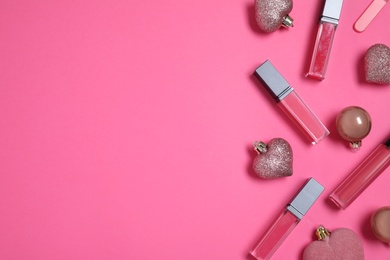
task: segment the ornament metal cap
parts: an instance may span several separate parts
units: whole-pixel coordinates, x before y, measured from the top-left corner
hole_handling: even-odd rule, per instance
[[[322,225],[318,227],[316,231],[316,235],[318,240],[322,240],[326,237],[330,236],[331,232],[323,226]]]
[[[282,27],[289,28],[287,27],[291,27],[295,26],[293,24],[293,18],[288,15],[287,15],[283,17],[282,23]]]
[[[353,151],[355,152],[360,150],[361,145],[362,147],[362,142],[361,140],[359,141],[351,141],[349,144],[349,146],[352,150]]]
[[[263,142],[259,141],[255,141],[253,145],[254,147],[254,149],[258,154],[267,152],[268,148],[267,150],[267,144],[266,144]]]

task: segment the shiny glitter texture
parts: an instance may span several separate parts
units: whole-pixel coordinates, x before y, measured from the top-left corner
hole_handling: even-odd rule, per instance
[[[293,6],[292,0],[256,0],[255,4],[256,14],[256,20],[258,25],[262,31],[267,32],[273,32],[277,30],[282,24],[284,17],[288,15],[291,11]]]
[[[383,44],[375,44],[368,49],[365,55],[365,65],[366,81],[370,83],[383,84],[390,84],[390,48]]]
[[[293,175],[292,163],[293,165],[293,155],[291,147],[289,143],[285,140],[281,138],[274,138],[267,143],[266,151],[259,151],[259,153],[256,157],[253,162],[253,168],[257,175],[262,178],[267,179],[272,179],[289,176]]]

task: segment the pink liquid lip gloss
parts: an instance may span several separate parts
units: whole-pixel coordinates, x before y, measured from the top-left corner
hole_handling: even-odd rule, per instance
[[[343,0],[326,0],[319,26],[316,40],[312,57],[309,71],[307,75],[308,77],[319,80],[324,80],[326,72],[331,51],[336,30],[340,16]]]
[[[323,191],[324,187],[311,177],[291,202],[287,206],[260,240],[250,254],[257,259],[267,260],[272,256],[282,243],[292,231],[302,218],[308,211]]]
[[[274,98],[281,109],[295,124],[302,132],[313,144],[317,143],[329,134],[328,130],[299,96],[289,84],[270,62],[267,60],[257,68],[254,74],[261,81],[263,85]]]
[[[339,208],[345,209],[373,182],[390,164],[390,138],[386,143],[381,144],[374,149],[366,158],[334,191],[330,196],[330,198]]]

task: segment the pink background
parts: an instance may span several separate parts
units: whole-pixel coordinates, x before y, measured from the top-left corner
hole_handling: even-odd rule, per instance
[[[389,103],[390,87],[364,83],[362,58],[366,50],[375,43],[390,45],[389,23],[390,7],[384,9],[364,33],[353,32],[352,25],[371,0],[345,1],[326,78],[322,83],[305,78],[317,29],[317,22],[323,5],[323,1],[295,1],[291,15],[295,20],[294,28],[280,30],[271,34],[260,33],[254,21],[254,1],[181,1],[101,0],[95,1],[1,0],[0,8],[0,259],[248,259],[248,252],[308,177],[314,177],[327,188],[319,200],[274,255],[274,259],[300,259],[304,248],[313,238],[313,231],[320,223],[331,229],[342,227],[352,228],[362,239],[367,259],[390,259],[390,248],[375,239],[370,229],[369,218],[375,209],[390,204],[390,168],[345,211],[337,209],[326,199],[332,191],[389,133]],[[268,58],[272,62],[331,131],[331,135],[315,146],[310,145],[285,117],[252,75],[254,69]],[[255,153],[250,146],[256,140],[268,141],[276,136],[289,140],[294,152],[294,173],[292,177],[270,181],[258,179],[250,169]],[[352,153],[335,131],[335,117],[342,108],[351,105],[363,106],[371,115],[373,122],[372,130],[358,153]]]

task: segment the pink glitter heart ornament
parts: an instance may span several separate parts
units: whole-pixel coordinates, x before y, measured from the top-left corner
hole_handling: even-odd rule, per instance
[[[293,7],[293,3],[292,0],[255,0],[256,21],[261,30],[265,32],[273,32],[282,26],[285,27],[293,27],[293,19],[288,15],[291,11]]]
[[[390,48],[384,44],[373,44],[367,51],[365,55],[364,61],[365,69],[365,78],[368,83],[385,84],[390,84]]]
[[[281,138],[275,138],[270,140],[267,144],[257,141],[254,143],[254,147],[258,154],[255,158],[253,162],[253,168],[257,175],[262,178],[267,179],[273,179],[283,177],[291,176],[293,173],[293,154],[292,149],[289,143],[285,140]]]
[[[364,249],[361,241],[357,234],[351,230],[347,228],[340,228],[335,230],[331,232],[322,226],[317,229],[316,234],[318,238],[318,241],[311,242],[305,249],[303,255],[303,260],[364,260]]]

